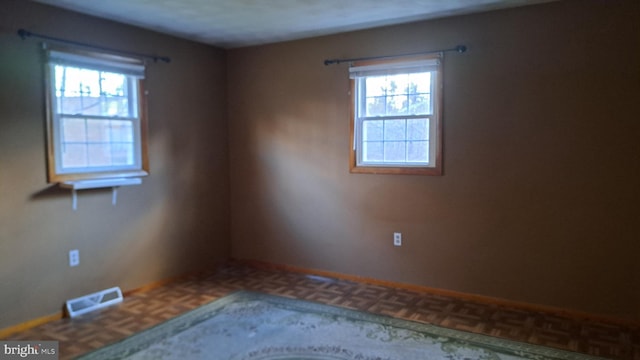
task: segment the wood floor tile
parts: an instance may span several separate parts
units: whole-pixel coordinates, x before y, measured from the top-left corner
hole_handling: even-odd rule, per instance
[[[194,275],[145,292],[135,293],[126,297],[123,303],[73,319],[64,319],[47,323],[8,337],[7,340],[56,340],[60,342],[60,359],[68,359],[117,341],[172,318],[232,292],[244,289],[317,302],[375,313],[513,340],[601,356],[606,358],[628,360],[640,360],[640,328],[572,318],[549,314],[468,301],[441,295],[393,288],[319,276],[312,276],[295,272],[257,267],[239,262],[233,262],[211,272]]]

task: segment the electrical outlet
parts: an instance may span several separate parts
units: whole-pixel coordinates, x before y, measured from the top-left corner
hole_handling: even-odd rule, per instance
[[[393,236],[394,246],[401,246],[402,244],[402,234],[399,232],[394,232],[394,238]]]
[[[79,258],[79,250],[75,249],[69,251],[69,266],[72,267],[78,266],[80,261]]]

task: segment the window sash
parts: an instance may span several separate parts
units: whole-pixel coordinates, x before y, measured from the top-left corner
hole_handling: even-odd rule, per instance
[[[423,116],[363,117],[356,119],[356,138],[360,140],[355,143],[355,147],[357,158],[357,165],[367,167],[376,167],[380,166],[387,167],[428,167],[432,165],[434,158],[436,142],[433,137],[437,130],[433,115],[427,115]],[[364,122],[371,121],[393,121],[424,120],[428,121],[427,131],[428,135],[425,139],[411,139],[405,134],[404,139],[384,139],[384,133],[381,139],[367,140],[364,137]],[[404,153],[405,160],[401,161],[385,160],[383,156],[383,160],[379,161],[365,159],[365,142],[371,143],[372,142],[382,143],[383,146],[387,143],[403,143],[405,148]],[[427,149],[427,161],[413,161],[409,160],[409,143],[426,142],[428,146]],[[386,154],[384,148],[382,154]]]
[[[56,173],[61,174],[86,173],[99,172],[118,170],[135,170],[141,168],[142,160],[141,149],[139,145],[141,141],[139,120],[135,118],[104,117],[82,116],[71,116],[58,114],[54,122],[55,140],[57,149],[56,154]],[[87,135],[84,139],[76,140],[67,140],[64,135],[64,120],[71,119],[83,120],[85,131],[89,127],[86,123],[90,121],[103,123],[113,121],[124,123],[130,123],[132,133],[130,138],[118,141],[113,139],[111,134],[107,135],[108,139],[89,139]],[[84,148],[84,157],[80,154],[85,160],[86,166],[66,166],[65,156],[68,147]],[[122,149],[130,146],[131,151],[126,151],[127,157],[132,159],[123,164],[114,159],[118,159],[117,153],[119,148]],[[106,127],[111,127],[111,124],[107,124]]]

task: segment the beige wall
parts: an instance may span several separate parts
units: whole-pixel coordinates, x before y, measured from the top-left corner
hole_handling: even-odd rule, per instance
[[[22,1],[3,0],[0,12],[0,328],[58,312],[65,300],[113,286],[127,290],[156,281],[211,266],[215,261],[229,256],[228,155],[226,116],[225,57],[222,50],[162,35]],[[149,152],[151,172],[142,185],[120,188],[117,207],[112,206],[109,189],[80,192],[77,211],[72,211],[70,193],[46,184],[43,80],[41,54],[38,40],[21,40],[15,33],[19,27],[35,32],[134,52],[154,53],[171,57],[173,62],[148,65],[147,79],[150,131]],[[69,249],[80,249],[80,267],[69,268],[67,258]]]
[[[231,182],[232,256],[364,276],[640,320],[640,219],[639,215],[640,153],[640,2],[632,1],[568,1],[265,46],[238,49],[227,52]],[[469,46],[466,54],[448,53],[444,62],[444,176],[371,175],[348,173],[349,125],[347,65],[323,66],[324,58],[396,54],[451,47],[461,43]],[[404,245],[397,249],[391,244],[393,231],[403,232]]]
[[[636,1],[571,1],[236,50],[224,51],[182,40],[18,0],[5,0],[0,10],[0,310],[0,328],[57,312],[66,299],[116,285],[126,290],[211,265],[229,255],[428,286],[640,320],[639,204],[640,100],[640,4]],[[46,183],[41,52],[36,40],[21,40],[15,33],[21,26],[35,32],[139,52],[172,56],[172,64],[150,64],[148,71],[151,174],[141,186],[120,188],[118,206],[112,207],[108,190],[82,191],[78,211],[72,211],[70,194]],[[326,58],[402,53],[459,45],[468,45],[468,54],[447,54],[445,61],[445,175],[441,177],[385,175],[348,174],[348,85],[346,65],[323,66]],[[81,266],[69,269],[66,254],[75,247],[81,251]],[[392,247],[393,231],[403,232],[404,247]]]

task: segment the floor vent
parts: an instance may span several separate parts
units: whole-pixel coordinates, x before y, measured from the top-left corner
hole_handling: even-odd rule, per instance
[[[111,305],[119,303],[123,301],[123,296],[119,287],[115,287],[113,288],[107,289],[94,293],[73,299],[68,300],[66,303],[66,310],[71,318]]]

